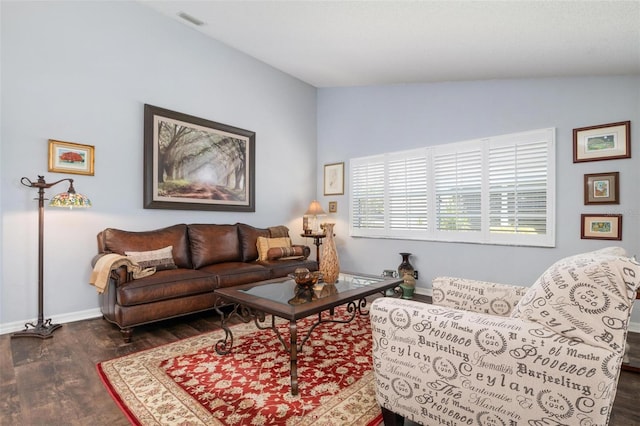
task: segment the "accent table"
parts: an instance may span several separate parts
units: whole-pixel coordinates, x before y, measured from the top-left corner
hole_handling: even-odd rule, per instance
[[[339,322],[346,323],[352,321],[356,314],[369,315],[364,309],[367,305],[366,297],[378,293],[384,295],[386,290],[395,289],[404,281],[400,279],[363,274],[340,273],[338,281],[327,295],[302,304],[291,304],[287,302],[295,296],[296,283],[293,279],[285,277],[227,288],[216,289],[214,293],[219,297],[220,303],[215,309],[221,317],[221,324],[226,336],[215,344],[216,353],[223,355],[231,352],[233,345],[233,333],[226,323],[229,317],[236,316],[246,323],[253,320],[259,329],[272,329],[290,356],[291,395],[298,395],[297,355],[316,327],[327,322]],[[297,331],[297,320],[318,314],[318,319],[299,342]],[[275,322],[276,316],[289,321],[290,338],[288,344],[277,329]],[[346,304],[351,317],[346,320],[333,320],[334,308]],[[226,316],[220,308],[230,304],[234,307]],[[267,315],[271,315],[270,325],[265,325]],[[401,291],[394,291],[394,295],[400,295]]]
[[[308,234],[302,233],[301,236],[307,238],[313,238],[314,240],[314,244],[316,247],[316,261],[318,262],[320,261],[319,256],[319,249],[322,244],[322,240],[326,237],[326,234],[322,233],[314,233]]]

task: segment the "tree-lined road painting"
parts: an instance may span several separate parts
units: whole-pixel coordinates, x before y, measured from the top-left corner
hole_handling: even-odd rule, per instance
[[[187,198],[202,200],[211,200],[242,204],[246,202],[248,197],[247,184],[247,140],[219,131],[205,130],[188,126],[172,120],[168,121],[160,119],[158,123],[157,176],[157,196],[164,197]]]
[[[611,134],[607,135],[604,135],[589,137],[586,143],[586,151],[597,151],[614,149],[616,147],[615,140],[615,136]]]

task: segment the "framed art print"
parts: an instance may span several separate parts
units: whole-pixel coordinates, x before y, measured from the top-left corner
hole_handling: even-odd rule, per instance
[[[630,129],[630,121],[626,121],[601,125],[579,128],[573,130],[573,143],[574,163],[581,162],[616,159],[631,158]]]
[[[608,172],[610,173],[587,174],[584,175],[584,205],[595,204],[619,204],[619,172]]]
[[[255,212],[255,133],[250,131],[146,104],[144,110],[144,208],[153,209],[213,210],[251,212]]]
[[[344,162],[339,163],[327,164],[324,167],[324,195],[344,195]]]
[[[622,240],[622,214],[581,214],[581,239]]]
[[[48,172],[66,173],[86,175],[94,175],[94,146],[49,139],[48,152]]]

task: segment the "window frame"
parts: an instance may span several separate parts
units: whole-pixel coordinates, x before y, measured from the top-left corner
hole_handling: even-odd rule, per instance
[[[442,144],[351,159],[349,163],[349,234],[353,237],[401,239],[505,245],[516,245],[540,247],[555,247],[555,182],[556,178],[555,127],[534,130],[460,142]],[[438,182],[444,182],[442,176],[437,177],[435,161],[448,155],[448,161],[454,161],[453,168],[438,169],[452,172],[455,176],[447,175],[449,180],[454,182],[467,181],[468,175],[459,173],[458,157],[472,171],[480,175],[480,180],[472,180],[466,189],[474,189],[479,186],[480,229],[475,231],[437,229],[438,220],[442,221],[442,216],[438,216],[436,195],[448,193],[435,188]],[[419,189],[411,188],[411,184],[419,185],[423,180],[414,169],[408,182],[390,182],[390,164],[414,159],[418,157],[426,159],[425,180],[426,206],[413,206],[413,211],[426,211],[426,229],[394,228],[392,224],[412,221],[403,217],[392,220],[390,216],[391,190],[401,195],[404,184],[415,193],[420,193]],[[513,183],[504,186],[512,189],[513,194],[505,190],[505,210],[512,209],[503,216],[491,215],[491,194],[490,177],[497,172],[491,172],[490,161],[497,149],[514,147]],[[498,232],[490,229],[492,216],[496,220],[513,222],[512,228],[517,229],[520,221],[535,229],[537,223],[546,230],[542,234],[527,231],[513,232]],[[475,214],[478,201],[471,191],[459,195],[455,187],[450,189],[451,198],[469,209],[461,209],[476,221]],[[362,170],[372,168],[375,163],[377,187],[374,198],[367,198],[369,188]],[[370,212],[366,216],[353,210],[365,199],[382,206],[381,211]],[[355,226],[356,221],[375,216],[375,220],[360,226]],[[464,224],[464,214],[453,214],[454,220]],[[480,158],[475,159],[462,153],[475,151]],[[380,196],[380,178],[379,173],[383,173],[383,194]],[[538,167],[532,172],[529,165],[533,160]],[[398,179],[402,179],[402,174],[394,165]],[[494,181],[493,195],[499,192]],[[535,196],[536,192],[544,195],[544,199]],[[526,209],[529,213],[519,213],[519,209]],[[518,188],[534,188],[521,192]],[[535,157],[546,154],[542,160]]]

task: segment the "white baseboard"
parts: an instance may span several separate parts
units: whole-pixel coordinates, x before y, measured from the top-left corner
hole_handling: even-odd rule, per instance
[[[59,324],[72,322],[100,317],[103,316],[99,308],[92,309],[81,311],[51,316],[51,322],[55,324]],[[37,318],[34,319],[14,322],[10,323],[0,324],[0,335],[20,331],[25,329],[25,323],[32,322],[37,322]]]

